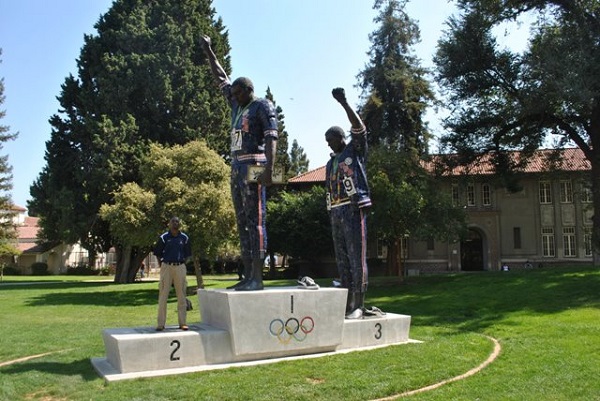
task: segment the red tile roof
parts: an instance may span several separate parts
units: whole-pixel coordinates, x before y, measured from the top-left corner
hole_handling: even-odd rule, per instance
[[[562,159],[554,165],[554,168],[560,171],[589,171],[591,167],[590,163],[579,148],[569,148],[560,150]],[[490,154],[485,154],[481,158],[467,166],[458,166],[443,175],[447,176],[454,176],[467,174],[474,175],[491,175],[495,173]],[[548,149],[542,149],[535,152],[529,159],[523,170],[526,173],[540,173],[548,170],[548,161],[556,150]],[[316,183],[325,181],[325,166],[323,166],[299,175],[288,180],[289,183]],[[423,163],[424,167],[430,171],[434,170],[436,162],[440,162],[443,155],[433,155],[433,161]],[[513,152],[509,154],[514,161],[521,161],[521,152]]]
[[[325,182],[325,166],[323,166],[318,168],[299,175],[288,180],[289,183],[310,183]]]
[[[554,163],[552,163],[553,157],[557,155],[556,150],[550,149],[543,149],[535,151],[533,155],[525,161],[522,160],[523,154],[520,152],[512,152],[508,153],[511,160],[516,163],[524,162],[523,173],[540,173],[549,170],[550,165],[554,170],[563,171],[589,171],[591,167],[590,163],[579,148],[568,148],[560,150],[560,158]],[[491,175],[495,174],[494,166],[492,162],[493,154],[486,153],[467,166],[456,166],[450,171],[443,174],[446,176],[454,176],[467,174],[474,175]],[[435,167],[435,163],[442,161],[443,155],[434,155],[431,162],[425,162],[423,166],[431,172]]]

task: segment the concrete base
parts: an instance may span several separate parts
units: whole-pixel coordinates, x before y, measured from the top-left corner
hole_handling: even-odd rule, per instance
[[[347,290],[336,288],[312,290],[281,287],[249,292],[238,292],[231,290],[198,290],[202,322],[190,325],[190,331],[180,331],[177,326],[167,327],[165,331],[156,332],[154,327],[106,329],[102,332],[106,350],[106,358],[93,358],[92,363],[99,375],[109,381],[223,368],[236,365],[264,363],[303,357],[311,357],[409,342],[410,316],[394,314],[351,320],[344,319]]]

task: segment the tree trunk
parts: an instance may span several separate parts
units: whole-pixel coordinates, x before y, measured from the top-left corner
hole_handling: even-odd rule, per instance
[[[197,288],[200,289],[204,288],[200,259],[198,257],[194,257],[193,259],[194,267],[197,283]]]
[[[132,247],[127,245],[122,248],[121,252],[121,256],[118,261],[117,268],[118,272],[120,269],[120,274],[115,274],[115,281],[122,284],[131,282],[128,278],[130,274],[131,261],[131,257]]]
[[[123,261],[123,250],[121,246],[117,245],[115,245],[115,252],[116,260],[115,273],[114,282],[116,283],[120,283],[120,279],[122,274],[123,266],[122,259]]]
[[[268,277],[272,278],[276,278],[277,272],[275,261],[275,255],[273,251],[269,251],[269,268]]]
[[[129,273],[127,276],[127,283],[131,283],[135,282],[135,279],[143,261],[146,255],[143,250],[138,247],[133,247],[130,259],[131,259]]]
[[[398,276],[402,282],[404,278],[404,271],[403,267],[401,243],[401,239],[396,239],[391,241],[389,245],[389,249],[387,259],[387,267],[388,275],[393,276]]]

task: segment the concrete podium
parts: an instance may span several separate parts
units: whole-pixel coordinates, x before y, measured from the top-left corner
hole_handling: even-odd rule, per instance
[[[202,322],[190,325],[190,331],[181,331],[176,326],[168,327],[162,332],[156,332],[153,327],[107,329],[102,332],[106,351],[106,358],[92,358],[92,363],[98,374],[108,381],[216,369],[247,364],[274,362],[288,358],[311,357],[409,342],[410,316],[388,313],[382,316],[376,316],[355,320],[344,319],[347,290],[338,288],[321,288],[316,290],[300,289],[293,287],[271,287],[261,291],[241,292],[230,290],[197,290]]]

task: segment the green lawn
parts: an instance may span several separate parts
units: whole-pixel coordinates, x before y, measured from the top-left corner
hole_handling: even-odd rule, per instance
[[[497,339],[502,347],[499,357],[479,373],[436,389],[407,397],[411,400],[586,400],[600,400],[600,271],[596,269],[573,268],[410,277],[402,284],[391,278],[372,277],[366,305],[376,305],[385,311],[412,315],[410,338],[424,342],[320,358],[164,377],[121,381],[106,384],[93,370],[89,358],[106,356],[101,334],[104,328],[154,326],[156,316],[157,282],[149,282],[121,285],[86,277],[5,277],[0,286],[0,364],[28,356],[49,353],[45,356],[0,367],[0,400],[293,400],[368,400],[388,397],[434,384],[461,375],[485,361],[493,351],[494,345],[487,336]],[[232,276],[207,276],[207,288],[222,288],[234,282]],[[174,296],[169,303],[169,324],[176,320]],[[189,323],[200,320],[196,307],[189,316]],[[266,281],[268,286],[291,285],[285,281]],[[322,280],[321,286],[329,286],[332,280]],[[190,275],[188,284],[193,285],[196,279]]]

